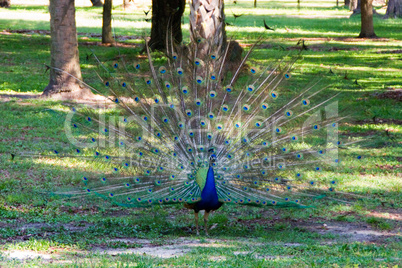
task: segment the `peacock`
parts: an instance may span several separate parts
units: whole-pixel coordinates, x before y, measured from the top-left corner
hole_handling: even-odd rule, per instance
[[[65,122],[66,133],[71,142],[70,146],[53,149],[52,156],[75,158],[102,166],[103,170],[96,174],[82,176],[82,186],[71,190],[54,192],[76,198],[100,198],[115,205],[126,207],[143,207],[183,203],[184,207],[194,211],[196,232],[199,236],[199,212],[204,211],[204,231],[208,235],[208,218],[210,213],[225,205],[288,208],[305,208],[324,197],[337,200],[336,179],[322,170],[334,171],[340,162],[338,149],[341,144],[338,135],[339,122],[345,118],[338,114],[337,95],[317,85],[319,80],[309,82],[295,92],[290,92],[287,88],[296,61],[300,59],[300,53],[290,53],[283,58],[262,66],[254,66],[250,60],[255,43],[237,64],[229,64],[229,46],[214,45],[211,40],[199,38],[186,45],[169,45],[167,51],[161,56],[155,57],[146,40],[145,45],[146,55],[141,62],[130,62],[121,57],[112,62],[102,60],[94,55],[97,65],[98,87],[81,82],[94,92],[105,96],[105,110],[85,106],[72,108]],[[117,107],[119,112],[107,114],[109,107]]]

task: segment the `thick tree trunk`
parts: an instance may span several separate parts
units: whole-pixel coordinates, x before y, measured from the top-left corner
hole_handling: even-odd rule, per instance
[[[225,28],[225,24],[224,5],[223,0],[192,0],[190,7],[190,33],[191,41],[195,44],[197,44],[197,55],[193,55],[202,59],[205,58],[211,54],[220,55],[224,54],[227,47],[229,45],[223,72],[225,73],[229,70],[235,70],[240,63],[243,50],[236,41],[227,42],[227,38]]]
[[[225,49],[227,40],[225,28],[225,24],[224,5],[223,0],[192,0],[192,3],[190,5],[190,35],[192,42],[198,42],[198,39],[201,38],[209,41],[205,43],[203,47],[198,53],[202,57],[209,53],[211,53],[214,51],[209,51],[211,47],[219,49],[220,48]],[[220,54],[219,51],[214,53]]]
[[[50,96],[58,98],[66,98],[68,99],[83,98],[91,94],[90,90],[86,88],[81,88],[80,81],[82,79],[79,61],[78,44],[76,30],[74,0],[50,0],[49,8],[50,14],[51,44],[50,80],[42,95],[46,97]]]
[[[386,13],[384,17],[386,19],[392,17],[396,18],[398,17],[402,17],[402,0],[389,0],[388,3],[388,5]]]
[[[99,0],[90,0],[93,6],[100,7],[102,6],[102,2]]]
[[[373,0],[361,0],[361,31],[359,37],[360,38],[373,38],[377,37],[375,33],[374,34],[373,17],[373,9],[372,4]]]
[[[10,7],[11,3],[10,4],[11,0],[0,0],[0,7],[5,7],[6,8]]]
[[[106,0],[104,1],[103,10],[103,15],[102,34],[102,43],[113,43],[114,41],[112,33],[112,0]]]
[[[173,39],[176,43],[181,43],[182,41],[181,18],[184,12],[185,6],[185,0],[152,0],[152,19],[151,38],[149,44],[151,49],[155,49],[162,50],[166,49],[167,35],[168,33],[172,35]]]

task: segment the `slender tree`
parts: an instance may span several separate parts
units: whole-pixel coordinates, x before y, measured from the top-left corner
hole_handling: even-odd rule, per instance
[[[11,3],[11,0],[0,0],[0,7],[5,7],[6,8],[10,7]]]
[[[392,17],[402,17],[402,0],[388,0],[388,4],[386,13],[384,17],[386,19]]]
[[[106,0],[104,1],[103,10],[103,15],[102,34],[102,43],[113,43],[114,41],[112,33],[112,0]]]
[[[75,11],[74,0],[50,0],[49,10],[50,14],[51,44],[50,82],[44,90],[43,96],[48,96],[71,99],[84,98],[88,97],[92,94],[89,89],[80,86],[81,72],[79,62],[78,45],[75,20]]]
[[[360,38],[375,38],[377,37],[374,31],[373,18],[373,8],[372,4],[373,0],[361,0],[361,31],[359,37]]]
[[[171,34],[173,38],[176,43],[180,43],[182,40],[181,19],[185,9],[185,0],[152,0],[152,19],[151,38],[149,43],[151,48],[154,49],[162,50],[166,48],[167,33]]]
[[[357,14],[361,12],[361,0],[351,0],[350,2],[350,6],[349,6],[351,11],[353,11],[353,14]]]

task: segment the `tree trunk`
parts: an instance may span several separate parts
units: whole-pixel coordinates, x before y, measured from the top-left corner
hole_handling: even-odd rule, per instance
[[[350,5],[350,0],[344,0],[344,5],[345,7],[349,7]]]
[[[223,0],[192,0],[190,7],[190,38],[193,43],[198,43],[199,38],[207,40],[197,47],[197,57],[201,58],[201,59],[212,53],[218,55],[222,55],[227,46],[229,46],[226,61],[232,63],[229,65],[225,64],[225,69],[230,69],[237,68],[237,66],[241,61],[241,57],[243,50],[236,41],[227,42],[227,38],[225,28],[225,24],[224,5]]]
[[[185,0],[152,0],[152,19],[151,38],[149,44],[151,49],[155,49],[162,50],[166,49],[167,33],[172,34],[173,40],[177,43],[181,43],[182,41],[181,18],[184,12],[185,6]]]
[[[102,34],[102,43],[113,43],[114,41],[112,33],[112,0],[106,0],[104,1],[103,10],[103,15]]]
[[[224,5],[223,0],[192,0],[190,7],[190,35],[192,42],[197,43],[199,38],[211,41],[212,42],[203,42],[205,43],[202,49],[198,52],[200,57],[204,57],[206,54],[211,53],[210,49],[210,45],[214,48],[220,48],[224,49],[226,46],[227,36],[226,38],[225,24]],[[220,54],[218,50],[217,54]]]
[[[374,34],[373,17],[373,9],[372,4],[373,0],[361,0],[361,31],[359,37],[360,38],[373,38],[377,37],[375,33]]]
[[[350,3],[350,10],[353,11],[353,14],[360,13],[361,7],[361,0],[351,0]]]
[[[102,2],[99,0],[90,0],[93,6],[97,7],[101,7],[102,6]]]
[[[258,7],[257,6],[257,0],[254,0],[254,8]]]
[[[0,7],[5,7],[6,8],[10,7],[11,3],[10,4],[11,0],[0,0]]]
[[[388,3],[388,5],[386,13],[384,17],[386,19],[390,17],[395,17],[393,18],[402,17],[402,0],[389,0]]]
[[[86,88],[81,88],[80,81],[82,79],[79,61],[78,44],[76,30],[74,0],[50,0],[49,8],[50,14],[51,46],[50,80],[42,95],[45,97],[67,98],[68,99],[83,98],[91,94],[90,90]]]

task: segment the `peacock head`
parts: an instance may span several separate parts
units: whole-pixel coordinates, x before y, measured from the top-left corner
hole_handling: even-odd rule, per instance
[[[211,147],[208,151],[210,154],[209,160],[209,164],[212,166],[214,162],[215,164],[216,160],[216,149],[213,147]]]
[[[210,164],[215,163],[216,159],[216,155],[215,154],[211,154],[209,158]]]

